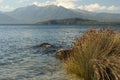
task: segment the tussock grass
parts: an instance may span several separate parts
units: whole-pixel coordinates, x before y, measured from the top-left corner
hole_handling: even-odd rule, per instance
[[[76,76],[74,80],[120,80],[120,33],[112,29],[91,29],[84,33],[82,37],[78,38],[73,45],[72,50],[70,56],[63,64],[66,69],[68,73]]]

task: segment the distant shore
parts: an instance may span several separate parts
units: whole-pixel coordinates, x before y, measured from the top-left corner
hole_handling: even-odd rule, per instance
[[[39,22],[35,24],[44,25],[120,25],[120,22],[103,22],[95,20],[82,19],[76,18],[70,18],[66,19],[58,19],[45,21]]]

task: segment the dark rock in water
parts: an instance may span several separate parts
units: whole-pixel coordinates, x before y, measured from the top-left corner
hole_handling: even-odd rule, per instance
[[[47,43],[42,43],[42,44],[31,47],[34,52],[33,55],[34,54],[40,54],[45,55],[46,54],[52,56],[54,56],[53,52],[54,54],[59,48],[60,50],[59,46],[57,46]],[[34,51],[34,50],[35,50],[36,51]]]
[[[33,54],[41,54],[44,55],[46,54],[50,56],[54,56],[54,57],[57,56],[61,60],[63,58],[61,57],[60,53],[63,53],[64,52],[64,53],[67,53],[68,51],[64,51],[62,52],[61,50],[59,50],[60,49],[62,48],[62,46],[58,44],[54,45],[48,43],[43,43],[39,45],[36,45],[36,46],[31,47],[34,52]],[[56,52],[56,55],[52,54]],[[65,54],[63,56],[65,56]],[[58,45],[56,46],[56,45]],[[35,49],[35,51],[34,50]],[[58,50],[59,50],[59,51]],[[57,51],[57,52],[56,52]],[[60,58],[61,57],[61,58]],[[64,58],[65,58],[65,57]]]
[[[54,45],[47,43],[42,43],[42,44],[34,46],[32,47],[35,48],[51,48],[56,47]]]
[[[70,50],[59,49],[61,50],[59,50],[55,53],[56,59],[57,57],[60,61],[64,61],[67,60],[70,56],[72,50],[68,49]]]

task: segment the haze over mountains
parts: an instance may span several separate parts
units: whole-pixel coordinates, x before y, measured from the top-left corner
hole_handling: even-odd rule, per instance
[[[0,12],[0,24],[36,24],[34,23],[50,20],[60,19],[75,18],[85,19],[89,20],[87,19],[91,20],[95,20],[103,22],[105,21],[108,22],[120,22],[120,14],[103,13],[98,13],[90,12],[82,10],[76,9],[68,9],[61,6],[50,5],[48,6],[40,7],[33,5],[30,6],[18,8],[13,11],[9,12]]]

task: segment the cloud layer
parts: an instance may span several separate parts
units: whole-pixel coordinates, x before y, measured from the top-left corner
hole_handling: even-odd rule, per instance
[[[49,0],[45,2],[40,2],[36,1],[32,3],[38,6],[40,6],[53,5],[62,6],[68,8],[76,8],[76,7],[75,3],[79,1],[77,0],[55,0],[51,1]]]
[[[8,5],[3,5],[5,6],[1,5],[2,4],[4,0],[0,0],[0,6],[0,10],[6,11],[10,11],[14,9],[14,8]]]
[[[113,6],[115,5],[108,6],[100,5],[97,3],[93,4],[87,5],[82,5],[78,7],[80,9],[90,11],[103,11],[101,10],[114,11],[119,10],[119,7]]]
[[[13,10],[15,8],[8,5],[5,6],[0,6],[0,10],[9,11]]]
[[[85,5],[81,5],[79,6],[75,4],[78,2],[80,2],[80,0],[56,0],[50,1],[51,0],[44,2],[38,2],[36,1],[32,3],[38,6],[54,5],[61,6],[62,6],[66,8],[79,9],[90,11],[94,11],[92,12],[96,11],[100,11],[98,12],[102,11],[106,11],[107,12],[112,11],[116,11],[120,10],[120,8],[117,6],[113,5],[109,6],[101,5],[97,3]],[[81,0],[81,1],[82,1],[83,0]]]
[[[4,2],[2,1],[4,0],[0,0],[0,3]]]

